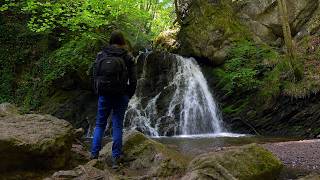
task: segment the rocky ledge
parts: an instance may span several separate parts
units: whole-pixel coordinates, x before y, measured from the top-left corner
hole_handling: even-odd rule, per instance
[[[43,169],[55,169],[64,167],[69,158],[74,134],[71,124],[65,121],[49,115],[28,114],[24,115],[19,115],[17,108],[12,105],[5,103],[7,104],[0,104],[0,172],[3,172],[11,170],[40,168]]]
[[[181,179],[185,180],[208,179],[241,179],[245,180],[256,179],[276,179],[282,168],[282,163],[270,152],[260,146],[253,144],[240,147],[234,147],[223,151],[204,154],[194,158],[186,157],[178,152],[165,146],[153,140],[148,138],[141,133],[136,131],[131,131],[125,134],[124,141],[124,152],[125,156],[121,168],[117,171],[112,170],[109,165],[111,152],[111,144],[109,143],[104,147],[98,160],[91,161],[84,165],[79,166],[72,170],[56,172],[46,180],[71,179],[159,179]]]

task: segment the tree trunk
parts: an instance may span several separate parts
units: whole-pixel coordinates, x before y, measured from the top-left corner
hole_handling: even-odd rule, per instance
[[[303,77],[303,65],[299,63],[298,59],[297,58],[295,48],[293,42],[290,26],[289,22],[288,11],[287,7],[286,0],[278,0],[278,4],[281,21],[283,30],[284,39],[287,50],[287,57],[291,68],[290,70],[293,76],[291,77],[293,78],[292,81],[295,82],[301,80]]]
[[[286,2],[285,0],[278,0],[278,4],[279,10],[282,26],[284,38],[285,43],[287,50],[287,54],[290,58],[291,60],[295,59],[295,52],[293,44],[292,36],[289,21],[288,12]]]
[[[180,24],[182,23],[181,20],[181,13],[180,13],[178,0],[174,0],[175,9],[176,15],[176,19],[177,17],[176,21]]]

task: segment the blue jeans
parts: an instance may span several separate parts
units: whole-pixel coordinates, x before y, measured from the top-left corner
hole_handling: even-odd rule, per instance
[[[92,156],[98,156],[101,149],[101,145],[103,136],[106,128],[108,118],[112,110],[112,137],[113,141],[112,150],[112,156],[116,158],[122,154],[122,143],[123,125],[123,121],[124,117],[128,104],[129,100],[128,96],[118,96],[112,95],[114,96],[99,96],[98,103],[98,110],[96,120],[96,126],[94,132],[91,152]]]

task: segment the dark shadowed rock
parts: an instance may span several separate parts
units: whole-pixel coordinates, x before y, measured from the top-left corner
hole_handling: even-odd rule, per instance
[[[57,90],[52,96],[48,97],[39,109],[43,113],[52,115],[59,118],[64,119],[72,124],[74,128],[82,128],[85,130],[85,134],[94,124],[96,115],[97,105],[97,98],[92,92],[85,90]]]
[[[64,167],[70,156],[70,151],[73,139],[73,129],[70,123],[67,122],[49,115],[44,115],[32,114],[20,115],[15,107],[9,104],[0,104],[0,111],[0,171],[36,168],[48,168],[52,169]]]

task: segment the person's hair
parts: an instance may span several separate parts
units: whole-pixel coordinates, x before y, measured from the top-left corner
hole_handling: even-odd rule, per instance
[[[114,31],[111,34],[110,40],[109,43],[111,45],[117,45],[124,46],[126,45],[126,41],[122,32],[118,30]]]

